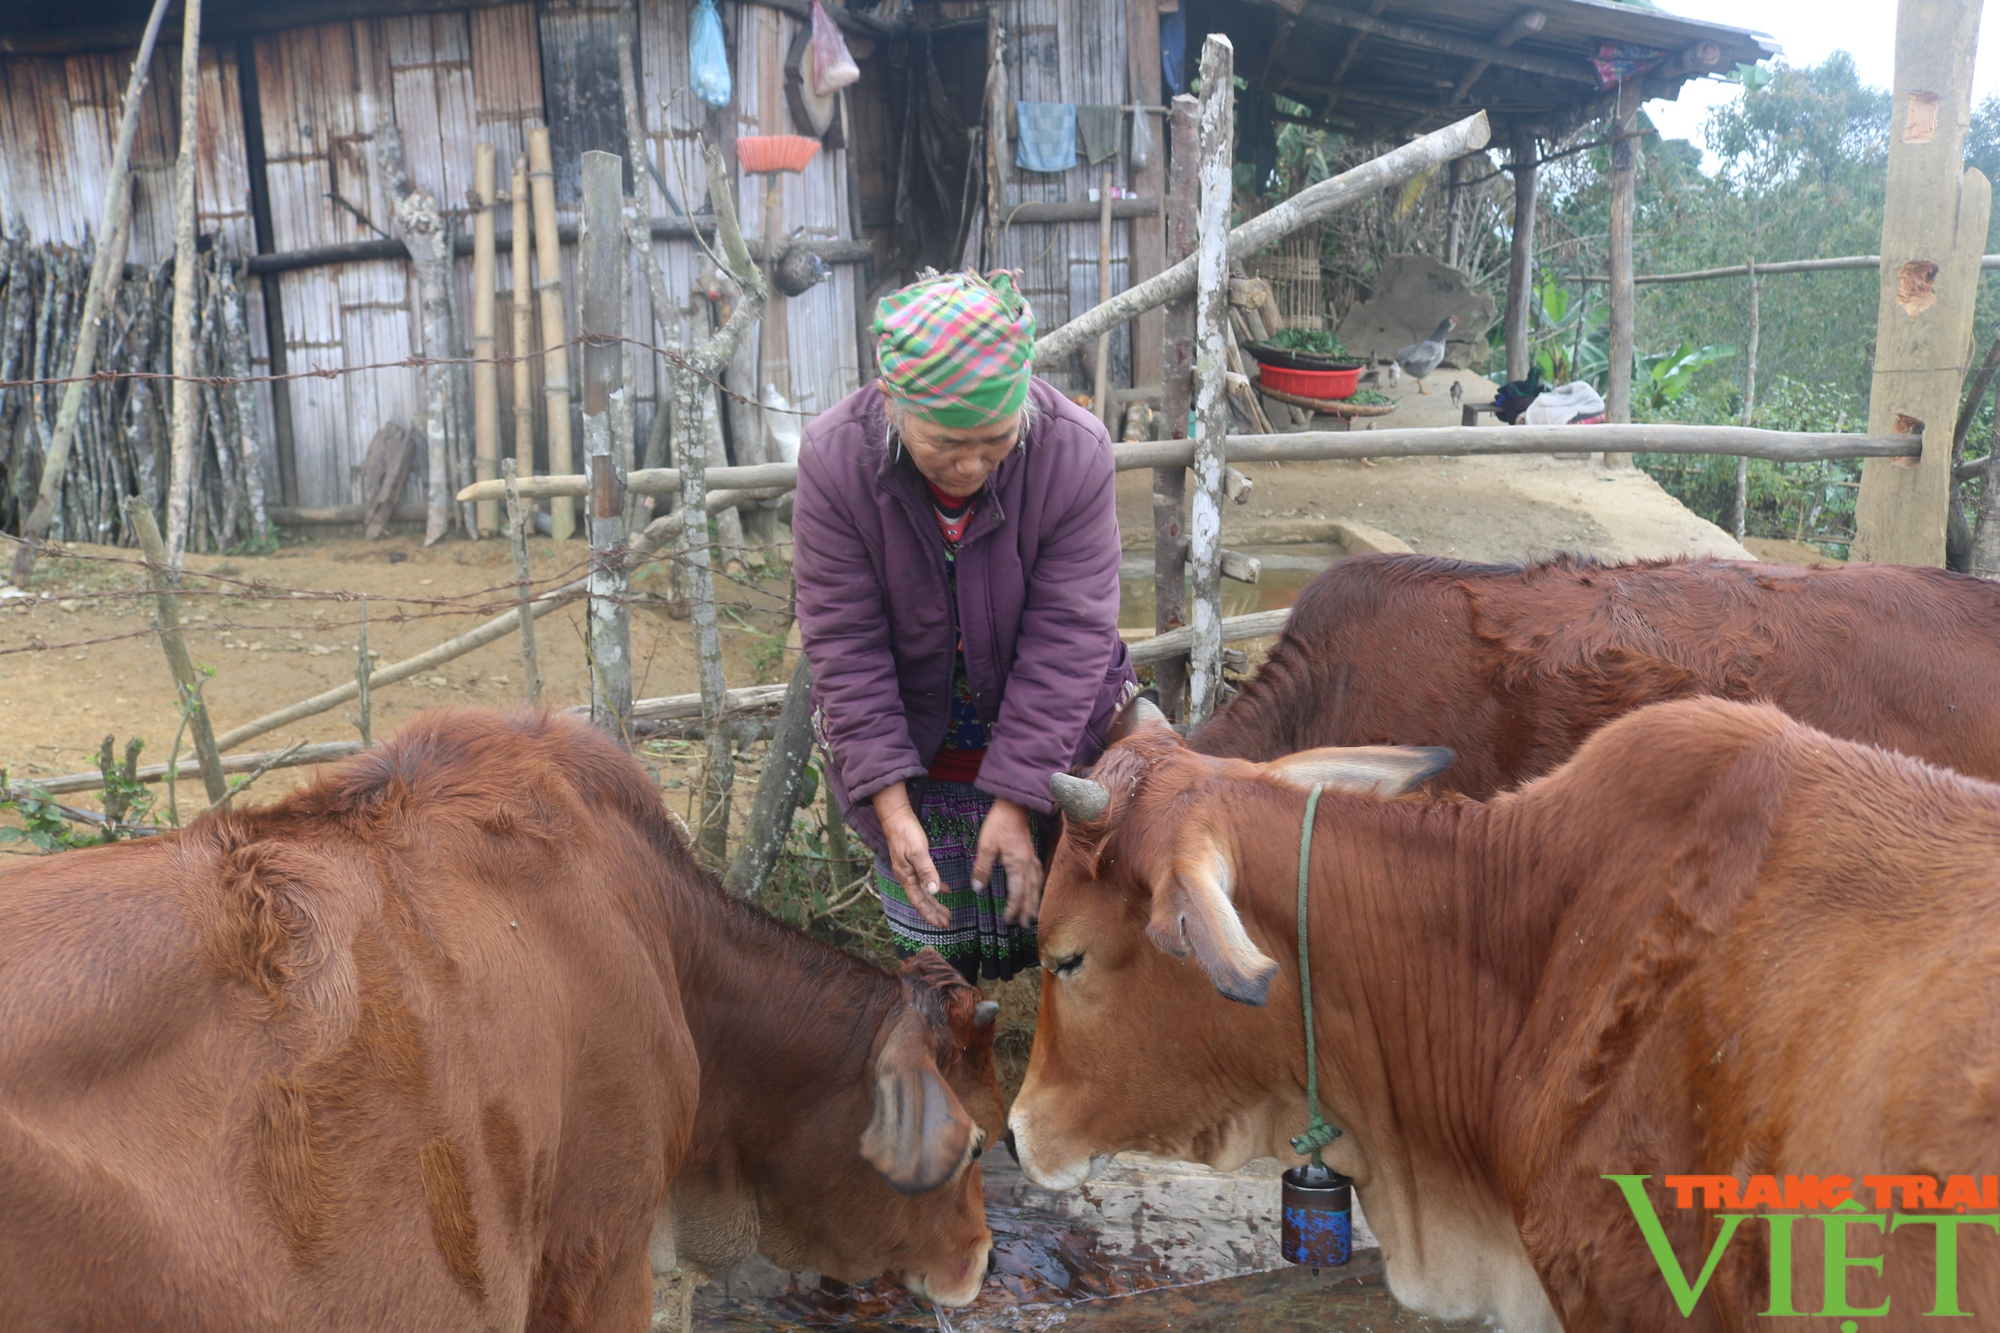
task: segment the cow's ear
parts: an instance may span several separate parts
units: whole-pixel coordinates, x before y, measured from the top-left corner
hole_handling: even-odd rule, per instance
[[[861,1154],[902,1193],[919,1193],[940,1187],[952,1178],[966,1160],[978,1130],[941,1075],[933,1053],[932,1024],[922,1010],[906,1005],[897,1015],[876,1061],[875,1102],[872,1119],[860,1139]]]
[[[1264,765],[1267,775],[1304,790],[1316,785],[1357,794],[1390,797],[1406,793],[1450,766],[1456,755],[1447,747],[1369,746],[1365,747],[1330,747],[1299,752]]]
[[[1184,957],[1191,951],[1223,996],[1258,1008],[1265,1004],[1270,984],[1280,968],[1248,938],[1230,895],[1233,871],[1230,861],[1211,835],[1197,832],[1176,858],[1171,876],[1155,886],[1153,909],[1147,932],[1156,945],[1173,956]]]

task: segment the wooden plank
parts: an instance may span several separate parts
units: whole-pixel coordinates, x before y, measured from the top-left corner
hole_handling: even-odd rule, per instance
[[[618,5],[608,0],[544,0],[538,7],[543,89],[555,174],[556,202],[565,209],[576,209],[581,198],[580,157],[586,151],[606,151],[630,161],[617,64]]]
[[[1878,460],[1864,465],[1856,512],[1855,559],[1941,567],[1944,562],[1951,465],[1949,439],[1970,354],[1979,267],[1991,206],[1991,185],[1981,173],[1962,166],[1975,44],[1982,9],[1979,0],[1900,0],[1879,301],[1869,428],[1876,434],[1892,433],[1911,420],[1927,423],[1936,446],[1915,463]]]

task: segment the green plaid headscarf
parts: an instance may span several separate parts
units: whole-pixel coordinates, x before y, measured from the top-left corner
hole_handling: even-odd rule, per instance
[[[879,304],[875,323],[880,371],[891,392],[917,415],[949,430],[981,427],[1018,411],[1028,396],[1036,328],[1031,309],[1015,287],[1012,274],[1001,270],[985,278],[964,271],[926,278],[886,296]]]

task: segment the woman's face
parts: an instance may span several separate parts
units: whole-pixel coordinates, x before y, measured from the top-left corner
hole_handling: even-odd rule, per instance
[[[899,432],[904,446],[920,473],[941,491],[956,498],[970,496],[980,488],[1005,457],[1016,447],[1019,428],[1019,412],[985,425],[967,429],[947,429],[910,413],[905,413]]]

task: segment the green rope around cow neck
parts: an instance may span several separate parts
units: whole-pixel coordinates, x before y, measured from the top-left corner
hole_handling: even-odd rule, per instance
[[[1317,1091],[1317,1066],[1307,930],[1309,865],[1314,822],[1322,788],[1316,784],[1308,795],[1300,840],[1297,907],[1298,951],[1306,1053],[1308,1121],[1305,1133],[1290,1140],[1295,1153],[1309,1156],[1313,1168],[1323,1169],[1322,1150],[1341,1134],[1340,1130],[1325,1119],[1321,1112]]]

